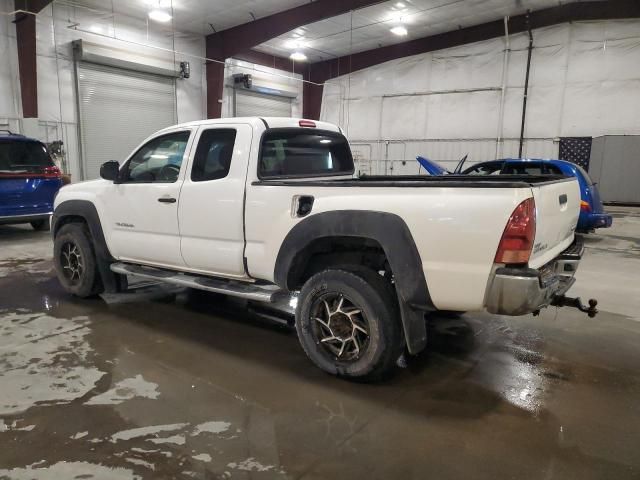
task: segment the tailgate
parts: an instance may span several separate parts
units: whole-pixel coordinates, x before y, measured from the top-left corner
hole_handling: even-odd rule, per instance
[[[539,268],[547,263],[557,256],[573,242],[574,234],[580,211],[580,190],[578,182],[575,178],[571,180],[566,180],[531,186],[536,206],[536,231],[534,244],[529,264],[533,268]]]

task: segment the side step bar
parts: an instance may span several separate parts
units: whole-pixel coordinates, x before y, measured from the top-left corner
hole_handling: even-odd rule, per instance
[[[112,263],[110,269],[115,273],[135,276],[151,280],[155,280],[176,285],[213,292],[260,302],[272,303],[280,299],[283,291],[276,285],[258,285],[251,283],[207,277],[150,267],[121,263]]]

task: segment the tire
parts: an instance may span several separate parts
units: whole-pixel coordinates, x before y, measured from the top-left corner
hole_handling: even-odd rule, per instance
[[[39,231],[48,231],[50,228],[49,220],[48,219],[44,219],[42,220],[38,220],[30,222],[30,224],[34,230]]]
[[[70,223],[61,227],[54,240],[54,264],[57,276],[61,284],[66,291],[76,296],[83,298],[91,297],[103,291],[91,238],[84,224]]]
[[[365,269],[351,269],[345,265],[344,269],[328,269],[310,277],[301,290],[296,311],[296,328],[301,345],[312,362],[325,372],[345,378],[361,381],[376,381],[388,376],[393,370],[404,347],[404,341],[395,293],[387,281],[375,272]]]

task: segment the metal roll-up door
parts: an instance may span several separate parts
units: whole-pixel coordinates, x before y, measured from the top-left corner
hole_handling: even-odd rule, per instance
[[[240,89],[235,89],[235,108],[234,117],[292,117],[292,99],[287,97],[263,94]]]
[[[84,62],[78,62],[78,87],[82,152],[82,174],[84,179],[94,179],[99,177],[100,165],[109,160],[117,160],[121,162],[148,136],[158,130],[176,123],[176,110],[175,79],[168,77]]]

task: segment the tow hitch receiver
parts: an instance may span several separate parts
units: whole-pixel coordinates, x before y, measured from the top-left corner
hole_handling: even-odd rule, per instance
[[[554,298],[551,303],[552,306],[562,307],[567,306],[571,307],[576,308],[581,311],[587,313],[590,318],[595,317],[598,312],[596,307],[598,303],[596,299],[589,299],[588,301],[589,307],[586,307],[581,301],[580,297],[574,298],[563,295],[559,295]]]

